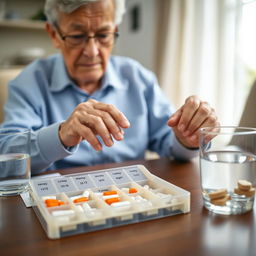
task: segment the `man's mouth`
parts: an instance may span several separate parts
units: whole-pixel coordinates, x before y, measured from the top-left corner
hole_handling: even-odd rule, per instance
[[[100,65],[100,63],[80,63],[77,65],[81,66],[88,67],[94,67]]]

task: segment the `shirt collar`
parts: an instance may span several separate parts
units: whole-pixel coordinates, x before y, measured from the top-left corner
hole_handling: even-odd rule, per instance
[[[111,88],[119,89],[124,90],[122,89],[127,89],[128,85],[128,84],[125,80],[121,80],[120,74],[119,76],[117,73],[117,69],[115,69],[113,62],[113,57],[111,57],[106,71],[103,78],[102,82],[102,86],[101,89],[103,90],[108,87],[113,87]]]
[[[53,92],[56,92],[64,90],[65,88],[74,84],[68,75],[65,65],[64,60],[62,55],[58,54],[56,58],[55,57],[55,62],[52,71],[52,77],[50,86],[50,90]]]
[[[64,60],[62,55],[58,54],[56,59],[55,62],[52,73],[52,78],[51,82],[50,89],[52,92],[56,92],[64,90],[66,87],[71,86],[77,86],[70,78],[67,71]],[[112,60],[113,57],[111,57],[106,71],[103,77],[102,84],[101,88],[97,91],[101,91],[106,89],[110,87],[123,90],[123,89],[127,89],[128,85],[128,83],[123,80],[121,80],[119,76],[118,77],[117,72],[113,65]]]

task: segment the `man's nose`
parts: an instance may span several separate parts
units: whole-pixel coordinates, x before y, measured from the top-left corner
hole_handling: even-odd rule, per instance
[[[94,57],[98,55],[99,51],[99,47],[96,40],[95,39],[95,38],[90,37],[92,38],[88,38],[87,42],[86,42],[84,47],[83,54],[87,56],[88,57]]]

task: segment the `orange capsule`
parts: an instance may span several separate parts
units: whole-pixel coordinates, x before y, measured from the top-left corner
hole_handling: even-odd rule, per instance
[[[85,202],[89,200],[89,198],[87,197],[82,197],[78,198],[72,201],[75,203]]]
[[[107,191],[103,192],[103,195],[112,195],[117,194],[117,191],[113,191],[115,190],[111,191]]]
[[[58,202],[60,200],[54,199],[47,199],[46,198],[45,203]]]
[[[45,203],[47,207],[52,207],[57,206],[64,205],[64,202],[60,200],[54,199],[47,199],[46,198]]]
[[[137,193],[138,192],[136,188],[129,188],[129,193]]]
[[[120,198],[118,197],[114,197],[116,198],[110,198],[105,200],[106,203],[110,205],[113,203],[120,202]]]
[[[52,207],[60,205],[59,204],[59,200],[55,199],[47,199],[46,198],[45,203],[47,207]]]
[[[66,204],[64,202],[59,200],[58,204],[59,202],[59,206],[62,205]]]
[[[45,202],[47,204],[58,204],[58,201],[60,200],[54,199],[46,199]]]
[[[49,202],[47,203],[46,204],[47,207],[52,207],[59,206],[58,202]]]

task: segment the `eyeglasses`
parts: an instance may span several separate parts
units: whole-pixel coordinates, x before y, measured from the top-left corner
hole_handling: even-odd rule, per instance
[[[119,33],[117,32],[107,32],[97,33],[93,36],[89,36],[85,34],[67,35],[63,35],[57,25],[55,25],[56,28],[61,38],[66,44],[69,47],[83,48],[88,41],[93,38],[99,45],[106,47],[112,46],[115,42],[118,37],[119,37]]]

